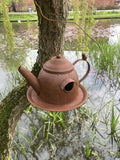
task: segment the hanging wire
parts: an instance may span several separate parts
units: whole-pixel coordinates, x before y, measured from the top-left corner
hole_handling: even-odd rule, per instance
[[[34,0],[34,1],[36,5],[39,9],[42,17],[47,20],[49,21],[56,22],[57,22],[58,25],[58,22],[62,23],[66,23],[67,25],[67,23],[76,25],[78,28],[82,30],[84,34],[90,38],[90,39],[96,43],[100,50],[103,54],[104,56],[104,52],[102,50],[101,46],[100,46],[98,42],[97,44],[97,41],[88,34],[80,25],[74,22],[61,20],[56,19],[52,19],[47,17],[44,15],[40,6],[37,2],[36,0]],[[57,14],[56,17],[57,19]],[[55,1],[56,1],[57,0],[55,0]],[[55,12],[56,12],[56,11],[55,10]]]

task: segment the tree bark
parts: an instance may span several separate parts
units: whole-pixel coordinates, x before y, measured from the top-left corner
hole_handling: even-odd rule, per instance
[[[26,98],[26,93],[28,86],[26,83],[22,83],[22,84],[11,91],[7,96],[0,104],[0,160],[7,160],[7,157],[10,157],[11,152],[12,148],[12,144],[14,136],[14,134],[17,123],[23,112],[29,104]]]
[[[38,17],[39,35],[39,47],[37,61],[41,66],[45,63],[44,62],[51,58],[53,56],[55,56],[59,54],[63,54],[64,37],[64,33],[66,24],[61,21],[67,21],[65,20],[67,19],[68,7],[68,1],[64,0],[56,0],[56,2],[55,4],[55,0],[35,0],[37,3],[41,8],[42,12],[46,18],[52,19],[51,20],[47,20],[42,16],[40,12],[40,8],[37,6],[36,6]],[[61,22],[57,22],[50,21],[53,20],[57,20]]]
[[[29,106],[29,102],[27,100],[26,96],[26,92],[28,87],[27,83],[24,82],[17,87],[12,90],[7,96],[0,104],[0,160],[7,160],[7,158],[11,156],[10,155],[12,150],[12,144],[14,137],[15,130],[17,123],[21,116],[24,110],[25,109]],[[37,77],[41,68],[45,62],[53,56],[57,55],[58,54],[63,54],[63,39],[65,27],[65,23],[61,23],[49,21],[42,17],[38,6],[36,5],[37,12],[38,16],[39,34],[38,56],[35,64],[32,71]],[[51,19],[57,19],[62,21],[66,21],[67,17],[68,7],[68,1],[64,0],[56,0],[56,4],[54,0],[36,0],[36,1],[41,8],[45,16]]]

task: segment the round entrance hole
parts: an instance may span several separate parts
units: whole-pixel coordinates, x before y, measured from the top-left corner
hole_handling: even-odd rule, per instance
[[[64,88],[65,91],[71,91],[74,85],[74,82],[71,82],[67,84]]]

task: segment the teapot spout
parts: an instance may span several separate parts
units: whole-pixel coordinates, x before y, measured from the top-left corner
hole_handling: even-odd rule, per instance
[[[38,96],[40,93],[40,87],[38,79],[27,69],[22,66],[21,65],[18,69],[18,70],[26,80],[32,87],[36,92]]]

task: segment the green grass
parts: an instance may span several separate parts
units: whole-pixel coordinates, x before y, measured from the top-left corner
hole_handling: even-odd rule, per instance
[[[32,14],[26,13],[21,13],[23,12],[19,13],[11,13],[10,12],[9,17],[11,21],[22,20],[29,20],[27,21],[32,20],[37,20],[37,14],[35,13],[30,13]],[[3,15],[0,15],[0,21],[3,21],[4,18]]]
[[[46,138],[47,141],[49,141],[49,137],[51,136],[55,137],[53,133],[55,128],[56,124],[60,124],[63,128],[67,128],[66,127],[64,120],[64,115],[65,117],[64,112],[46,112],[46,113],[40,110],[39,112],[41,115],[44,121],[44,134]]]
[[[120,11],[98,11],[100,12],[96,11],[95,10],[93,17],[96,18],[105,18],[103,17],[107,18],[116,17],[120,17]],[[74,17],[73,11],[70,11],[68,17],[68,19],[73,19]],[[81,18],[80,13],[79,11],[78,15],[79,13],[79,18]]]
[[[29,148],[34,149],[34,153],[41,152],[42,148],[47,148],[47,151],[51,153],[52,158],[52,160],[54,155],[56,146],[58,146],[58,151],[61,146],[65,145],[69,145],[71,148],[71,143],[67,141],[71,140],[69,136],[73,135],[72,136],[74,140],[75,136],[79,138],[75,138],[80,141],[82,143],[81,147],[77,150],[82,150],[83,156],[84,156],[86,160],[102,160],[106,155],[101,154],[101,151],[105,151],[108,155],[112,154],[112,159],[114,159],[114,156],[118,157],[119,151],[115,151],[109,146],[107,145],[111,145],[112,139],[115,141],[120,150],[120,129],[119,125],[120,121],[120,114],[116,114],[116,107],[114,104],[114,100],[112,99],[106,103],[101,106],[101,104],[100,103],[101,108],[98,107],[100,106],[95,106],[99,108],[97,109],[93,109],[92,106],[84,105],[81,107],[73,111],[73,115],[68,113],[64,115],[63,116],[63,112],[50,112],[39,110],[36,112],[41,114],[37,114],[35,115],[39,116],[34,119],[38,120],[38,124],[34,124],[33,121],[32,116],[28,116],[32,121],[29,129],[31,130],[31,134],[26,136],[26,134],[24,135],[21,131],[23,128],[25,131],[25,128],[19,127],[17,129],[17,139],[14,143],[13,150],[16,156],[20,154],[24,156],[27,160],[29,149]],[[77,139],[82,137],[79,135],[81,134],[82,131],[84,135],[84,139]],[[62,132],[61,133],[60,128],[61,124],[63,128]],[[77,145],[77,144],[76,140],[73,145]],[[65,126],[62,124],[66,124],[67,127],[63,127]],[[118,112],[120,112],[119,108],[117,108]],[[27,112],[26,114],[32,114],[28,112]],[[65,158],[63,154],[63,159]],[[113,146],[114,148],[114,144],[113,142]],[[105,115],[103,113],[104,111]],[[64,117],[67,116],[66,118]],[[27,129],[26,132],[27,134]]]
[[[120,48],[119,43],[115,44],[110,44],[106,41],[108,40],[102,39],[103,40],[98,39],[97,42],[99,44],[100,48],[99,49],[95,42],[91,43],[90,43],[89,47],[89,51],[91,58],[93,61],[98,71],[99,72],[103,72],[107,71],[108,75],[109,78],[112,79],[116,79],[119,83],[120,67]],[[95,58],[92,58],[93,57]]]
[[[12,12],[14,13],[9,13],[9,16],[11,21],[20,20],[29,20],[27,21],[32,20],[37,20],[37,14],[36,12],[32,13],[28,13],[27,12],[25,13],[21,13],[23,12],[19,13],[15,12],[17,13]],[[104,18],[104,17],[108,18],[115,17],[120,17],[120,11],[101,11],[97,12],[98,11],[94,12],[94,18]],[[68,20],[70,19],[74,19],[74,16],[73,11],[70,11],[68,16]],[[3,21],[3,15],[0,15],[0,21]],[[78,15],[79,13],[79,18],[81,18],[80,13],[79,11]]]
[[[103,12],[99,11],[101,12],[96,12],[96,15],[95,13],[94,18],[99,18],[108,17],[106,18],[110,17],[108,18],[113,17],[120,17],[120,11],[101,11]]]
[[[110,132],[111,138],[116,137],[118,129],[119,128],[117,128],[119,124],[119,120],[120,114],[117,116],[115,113],[114,109],[114,105],[112,105],[111,118],[110,126],[111,130]]]

